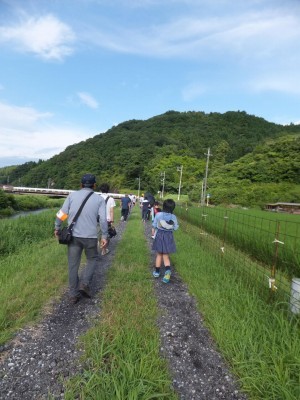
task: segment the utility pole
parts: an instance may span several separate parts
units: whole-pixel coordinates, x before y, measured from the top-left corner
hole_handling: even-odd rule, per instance
[[[180,180],[179,184],[178,197],[178,201],[180,200],[180,196],[182,181],[182,175],[183,169],[183,165],[180,166],[182,167],[177,167],[177,171],[180,172]]]
[[[203,198],[204,190],[204,182],[202,179],[201,186],[201,192],[200,203],[201,207],[203,204],[203,200],[204,196]]]
[[[210,152],[210,148],[208,148],[208,152],[204,155],[207,155],[206,167],[205,174],[204,184],[203,193],[203,197],[201,203],[201,205],[204,205],[205,203],[207,187],[208,168],[209,162],[209,157],[213,155]]]
[[[140,175],[138,178],[138,200],[140,197]]]

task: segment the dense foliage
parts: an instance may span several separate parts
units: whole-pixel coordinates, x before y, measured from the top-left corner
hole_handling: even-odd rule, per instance
[[[210,185],[210,189],[214,194],[214,202],[226,204],[231,203],[240,204],[244,206],[253,205],[263,206],[268,202],[295,202],[300,203],[300,135],[286,135],[276,139],[268,140],[264,143],[257,145],[253,152],[244,156],[237,160],[220,168],[213,170],[209,181]]]
[[[62,198],[51,198],[44,196],[25,195],[17,196],[10,194],[5,193],[4,191],[0,189],[0,219],[5,217],[9,217],[19,212],[24,212],[42,209],[59,208],[63,200]]]
[[[14,168],[9,171],[10,181],[14,186],[45,187],[78,189],[80,176],[87,172],[95,173],[98,182],[109,181],[112,191],[117,192],[123,187],[137,189],[140,181],[141,190],[155,193],[163,187],[165,192],[174,193],[178,191],[180,175],[177,168],[182,166],[182,193],[188,194],[192,200],[198,201],[201,194],[201,186],[205,172],[208,147],[212,154],[209,165],[209,190],[212,194],[212,201],[219,203],[246,203],[251,200],[251,204],[258,204],[254,196],[245,196],[244,188],[248,195],[249,188],[259,192],[267,184],[273,186],[259,200],[263,202],[270,200],[267,193],[273,193],[272,200],[284,200],[281,185],[288,185],[289,201],[299,201],[299,141],[300,125],[284,126],[268,122],[261,118],[242,112],[211,113],[197,112],[180,112],[171,111],[144,121],[140,120],[127,121],[113,127],[105,133],[99,134],[87,140],[68,147],[64,151],[48,160],[23,164]],[[8,172],[0,169],[0,183],[4,183]]]

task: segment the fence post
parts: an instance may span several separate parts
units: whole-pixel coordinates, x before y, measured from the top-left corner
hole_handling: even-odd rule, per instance
[[[274,295],[277,288],[275,284],[276,271],[277,261],[278,259],[279,243],[283,243],[279,241],[280,226],[280,222],[276,220],[276,226],[275,239],[273,243],[275,243],[275,247],[273,263],[270,273],[269,284],[270,294],[269,298],[273,300],[274,299]]]
[[[179,203],[179,207],[180,207],[182,211],[181,215],[182,219],[182,225],[181,225],[183,229],[187,234],[188,232],[189,210],[186,202],[186,206],[185,208],[184,203]]]
[[[223,240],[221,249],[222,253],[222,257],[224,255],[225,249],[226,236],[227,230],[227,222],[228,220],[227,211],[226,209],[224,219],[223,236]]]
[[[203,220],[205,220],[206,216],[204,213],[204,207],[205,206],[201,205],[201,212],[200,210],[201,214],[201,218],[200,227],[201,231],[203,231]]]
[[[187,204],[186,202],[185,213],[185,219],[186,225],[189,220],[189,209],[187,205]]]

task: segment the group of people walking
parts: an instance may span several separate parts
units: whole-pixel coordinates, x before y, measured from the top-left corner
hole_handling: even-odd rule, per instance
[[[113,197],[109,195],[109,184],[103,183],[100,187],[101,195],[94,193],[96,185],[96,177],[91,174],[86,174],[82,177],[80,190],[71,192],[65,200],[61,208],[56,214],[54,235],[59,238],[63,222],[67,221],[69,227],[80,208],[81,212],[72,229],[72,241],[67,245],[70,301],[74,305],[83,297],[91,298],[91,292],[90,286],[97,265],[99,248],[103,257],[109,252],[108,246],[109,242],[108,227],[113,224],[115,219],[114,210],[116,203]],[[179,227],[177,219],[173,212],[175,208],[175,203],[172,199],[168,199],[163,202],[161,210],[159,203],[152,198],[142,196],[142,202],[139,198],[143,223],[150,219],[150,215],[152,210],[152,233],[153,243],[152,248],[156,253],[155,268],[153,272],[153,277],[158,279],[161,275],[161,268],[166,267],[162,281],[169,284],[171,272],[170,254],[176,252],[176,246],[173,233]],[[126,221],[131,209],[136,204],[136,196],[126,194],[121,200],[121,220]],[[85,253],[87,262],[80,279],[79,276],[79,269],[83,251]]]

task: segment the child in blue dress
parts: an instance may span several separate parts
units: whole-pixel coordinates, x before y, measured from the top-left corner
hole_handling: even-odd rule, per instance
[[[153,244],[152,249],[156,251],[155,271],[153,271],[153,275],[156,279],[160,276],[160,272],[162,263],[163,261],[165,268],[165,273],[162,281],[165,283],[169,283],[171,275],[170,257],[169,254],[176,252],[176,245],[174,240],[173,231],[178,229],[179,227],[177,219],[173,212],[175,208],[175,204],[174,200],[170,199],[166,199],[163,203],[162,211],[156,214],[152,226],[156,230],[155,238]]]

